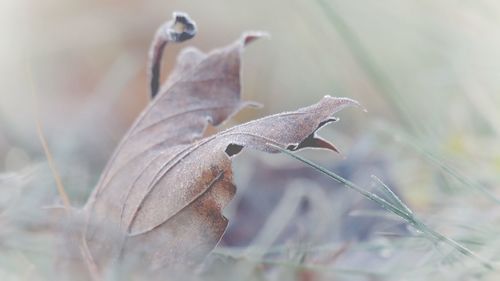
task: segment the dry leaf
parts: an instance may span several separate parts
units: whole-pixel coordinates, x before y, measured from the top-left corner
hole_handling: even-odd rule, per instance
[[[326,96],[319,103],[295,111],[277,114],[243,124],[204,138],[203,133],[209,123],[216,127],[244,107],[253,104],[240,100],[240,59],[244,46],[259,37],[261,33],[248,33],[231,45],[206,54],[192,48],[185,49],[180,55],[175,69],[156,97],[140,116],[124,138],[110,161],[86,206],[88,221],[85,237],[92,255],[99,266],[110,259],[138,257],[152,269],[188,267],[199,263],[216,245],[226,229],[227,219],[221,214],[223,207],[234,197],[235,187],[232,182],[231,158],[244,147],[275,153],[280,152],[270,144],[293,150],[312,147],[336,150],[333,145],[315,135],[316,130],[328,123],[337,120],[331,115],[345,107],[358,104],[351,99]],[[173,29],[175,21],[166,26]],[[157,94],[152,86],[152,95]]]

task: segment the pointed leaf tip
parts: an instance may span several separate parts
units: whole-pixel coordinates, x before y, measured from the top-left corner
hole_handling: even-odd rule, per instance
[[[336,110],[336,112],[344,108],[349,106],[353,106],[361,109],[362,111],[367,112],[366,108],[362,106],[359,102],[353,99],[346,97],[333,97],[329,95],[325,95],[323,99],[330,100],[334,102],[338,108],[338,110]]]
[[[260,38],[270,38],[270,34],[266,32],[262,31],[248,31],[250,32],[245,32],[242,36],[242,40],[243,46],[246,46],[251,43]]]

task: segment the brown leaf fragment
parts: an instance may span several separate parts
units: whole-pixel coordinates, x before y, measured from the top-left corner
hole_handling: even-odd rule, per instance
[[[187,146],[182,146],[182,150],[171,154],[167,153],[160,163],[167,163],[152,177],[148,178],[150,185],[149,191],[141,197],[141,201],[136,204],[131,219],[127,221],[130,227],[130,236],[136,236],[151,231],[160,226],[188,206],[211,188],[216,174],[224,172],[226,179],[231,168],[227,149],[231,146],[249,147],[255,149],[272,153],[280,152],[270,144],[286,148],[290,147],[311,148],[330,148],[335,146],[315,136],[316,129],[332,120],[331,115],[346,106],[356,104],[355,102],[349,99],[326,96],[317,104],[293,112],[281,113],[239,125]],[[206,170],[215,171],[211,173],[207,178]],[[162,187],[175,186],[175,188],[162,188]],[[171,204],[164,204],[165,200]],[[175,198],[174,202],[169,202]]]
[[[245,45],[259,37],[262,33],[248,33],[231,45],[205,54],[193,48],[187,48],[180,54],[175,69],[156,97],[138,118],[118,147],[103,173],[85,208],[88,219],[85,236],[90,251],[99,266],[116,259],[128,260],[137,258],[151,269],[184,268],[196,265],[216,246],[227,226],[227,220],[222,214],[222,210],[234,196],[235,188],[232,178],[231,158],[246,147],[272,153],[280,152],[273,145],[293,150],[308,148],[320,148],[338,151],[332,144],[316,135],[316,131],[321,127],[336,120],[332,115],[344,107],[358,104],[351,99],[326,96],[316,104],[291,112],[277,114],[236,126],[208,137],[201,138],[208,124],[219,125],[241,109],[253,103],[241,101],[240,90],[241,54]]]

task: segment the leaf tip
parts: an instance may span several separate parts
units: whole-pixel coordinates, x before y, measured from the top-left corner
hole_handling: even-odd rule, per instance
[[[264,31],[249,31],[244,33],[243,33],[241,41],[243,46],[246,46],[251,43],[260,38],[269,38],[271,37],[270,34]]]
[[[353,99],[346,97],[333,97],[329,95],[325,95],[323,99],[325,100],[332,101],[335,105],[336,111],[338,111],[344,108],[349,106],[353,106],[359,108],[364,112],[367,112],[366,108],[363,106],[357,101]]]

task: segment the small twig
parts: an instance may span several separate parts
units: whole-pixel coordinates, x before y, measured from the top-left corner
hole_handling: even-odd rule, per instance
[[[67,215],[70,215],[71,205],[69,198],[66,192],[60,176],[56,167],[54,161],[43,132],[42,125],[39,118],[38,113],[37,95],[36,94],[31,68],[28,63],[26,69],[34,104],[34,111],[37,134],[44,151],[50,169],[53,175],[59,195],[63,202],[64,209]],[[85,238],[82,236],[82,240],[79,246],[80,251],[84,261],[91,276],[92,280],[98,281],[102,279],[99,274],[97,267],[88,248]]]
[[[179,43],[190,39],[194,37],[197,31],[195,22],[185,13],[177,12],[173,12],[173,19],[160,26],[156,33],[149,51],[149,68],[150,90],[151,98],[155,97],[159,90],[160,84],[160,79],[161,63],[164,49],[169,42]]]
[[[95,263],[91,253],[88,247],[87,242],[84,236],[82,234],[81,240],[81,244],[80,242],[79,248],[91,277],[94,281],[102,280],[101,275],[100,277],[99,271],[96,264]]]
[[[68,212],[71,207],[70,201],[68,196],[63,185],[61,178],[58,172],[49,149],[48,145],[43,133],[42,125],[39,118],[38,111],[37,97],[33,80],[31,68],[29,64],[27,64],[26,70],[33,100],[34,104],[35,126],[36,124],[37,135],[41,144],[43,148],[44,153],[48,162],[49,167],[53,175],[54,179],[56,183],[56,187],[65,207]]]

